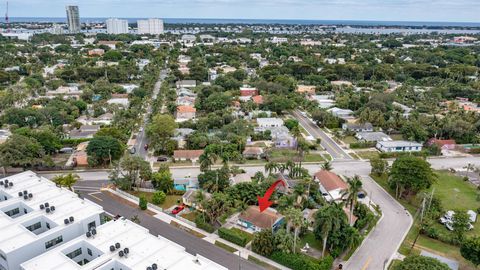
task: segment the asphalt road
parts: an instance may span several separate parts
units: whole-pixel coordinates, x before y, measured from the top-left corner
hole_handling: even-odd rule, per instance
[[[137,155],[145,159],[147,155],[148,151],[149,150],[145,150],[144,146],[149,143],[148,142],[148,138],[147,138],[145,129],[147,124],[148,124],[148,120],[151,113],[151,104],[149,104],[147,109],[147,113],[144,114],[143,123],[142,127],[137,136],[136,141],[135,147],[136,151],[136,155]],[[159,79],[156,83],[153,90],[152,96],[152,100],[156,100],[157,97],[159,93],[163,80],[167,77],[168,73],[167,69],[162,69],[160,73]]]
[[[93,181],[80,181],[74,187],[83,197],[102,206],[105,211],[114,215],[120,215],[126,218],[130,219],[136,215],[140,221],[140,225],[148,229],[155,236],[160,235],[186,248],[186,251],[194,255],[199,254],[229,269],[236,269],[255,270],[263,268],[251,262],[241,258],[191,234],[181,230],[158,219],[135,207],[117,200],[118,197],[112,197],[112,194],[106,191],[99,191],[100,187],[108,181],[101,180],[95,180]]]
[[[309,119],[301,114],[300,110],[296,110],[291,112],[291,113],[299,122],[302,127],[316,139],[319,138],[321,139],[321,144],[332,157],[334,159],[346,160],[350,160],[353,158],[347,153],[332,139],[321,129],[313,122]]]

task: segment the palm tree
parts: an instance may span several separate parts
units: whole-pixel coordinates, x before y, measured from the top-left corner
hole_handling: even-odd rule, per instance
[[[303,215],[299,208],[289,207],[285,212],[285,216],[288,222],[287,225],[287,232],[290,232],[290,228],[293,227],[294,229],[293,253],[296,253],[296,246],[298,234],[300,229],[304,222],[303,217]]]
[[[300,166],[301,166],[304,156],[306,153],[307,155],[310,150],[310,146],[308,142],[302,139],[297,141],[297,148],[299,156],[299,160]]]
[[[276,172],[279,168],[279,164],[276,163],[272,161],[270,161],[266,163],[264,169],[265,167],[265,171],[269,174],[273,173],[271,172]]]
[[[342,193],[342,198],[345,198],[347,205],[350,209],[349,218],[350,225],[352,225],[353,221],[353,210],[357,203],[358,197],[358,192],[360,192],[362,188],[362,183],[359,177],[359,176],[356,175],[352,178],[348,178],[347,183],[348,181],[348,189],[344,190]]]
[[[290,130],[290,131],[294,138],[296,139],[297,143],[297,151],[298,149],[298,141],[300,138],[302,134],[298,125],[294,127]]]
[[[474,171],[475,168],[473,164],[472,163],[468,163],[464,168],[466,169],[466,176],[468,180],[469,174],[470,171]]]
[[[333,170],[332,169],[332,166],[330,161],[329,161],[325,162],[325,163],[321,165],[322,170],[329,171]]]
[[[296,165],[292,160],[288,160],[284,165],[286,170],[288,170],[290,173],[293,169],[294,171],[294,169]]]
[[[342,222],[342,218],[345,216],[342,209],[341,210],[337,204],[331,204],[319,210],[316,215],[316,224],[315,228],[316,234],[320,234],[323,241],[322,253],[322,257],[324,257],[325,252],[327,245],[327,241],[330,234],[340,228]]]
[[[199,158],[200,165],[200,169],[202,172],[210,170],[212,166],[216,161],[218,157],[216,154],[209,152],[204,152]]]
[[[52,180],[59,186],[66,187],[70,190],[72,191],[72,186],[81,178],[76,174],[70,173],[65,175],[61,175],[55,176]]]

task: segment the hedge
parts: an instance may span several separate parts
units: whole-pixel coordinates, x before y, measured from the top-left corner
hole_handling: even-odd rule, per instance
[[[211,225],[208,223],[204,222],[203,217],[201,215],[197,215],[197,217],[195,219],[195,223],[197,227],[198,228],[199,228],[206,231],[206,232],[213,233],[215,230],[215,228]]]
[[[333,259],[331,256],[327,256],[321,260],[318,260],[302,254],[289,254],[277,251],[270,256],[270,258],[278,263],[283,265],[294,270],[331,270],[333,263]]]
[[[351,144],[349,145],[351,149],[356,149],[367,148],[371,148],[376,146],[376,142],[357,142],[353,143],[349,143]]]
[[[239,233],[229,229],[225,228],[220,228],[218,231],[219,236],[224,239],[240,246],[245,247],[248,242],[248,238],[245,236]]]

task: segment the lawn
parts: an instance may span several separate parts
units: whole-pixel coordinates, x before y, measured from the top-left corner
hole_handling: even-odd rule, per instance
[[[231,228],[230,230],[235,232],[246,237],[248,239],[247,242],[248,243],[253,240],[254,235],[237,228]]]
[[[222,242],[216,241],[215,240],[215,245],[229,252],[234,253],[234,252],[238,251],[238,250]]]
[[[445,210],[454,210],[458,209],[463,210],[476,210],[480,205],[480,201],[477,201],[477,192],[475,187],[468,182],[464,182],[462,178],[445,171],[437,171],[438,179],[430,189],[425,192],[429,193],[434,189],[435,195],[442,201],[442,205]],[[460,265],[460,269],[476,269],[473,265],[464,259],[460,254],[459,247],[447,244],[443,242],[421,235],[417,238],[416,248],[421,248],[459,261]],[[416,220],[399,250],[400,253],[406,255],[411,252],[411,247],[415,238],[418,234],[419,227],[418,220]],[[414,217],[420,203],[418,199],[414,198],[408,201],[400,198],[399,202],[408,209]],[[386,176],[381,177],[371,176],[394,197],[394,192],[388,189]],[[472,231],[468,232],[467,235],[480,235],[480,222],[477,220]],[[443,225],[437,224],[439,230],[443,233],[450,233]],[[418,250],[414,250],[413,253],[418,253]]]
[[[401,134],[392,134],[390,135],[389,135],[392,139],[393,140],[403,140],[403,135]]]
[[[363,159],[367,159],[378,158],[379,156],[379,152],[377,151],[358,151],[354,152],[361,158]]]
[[[171,207],[176,204],[177,204],[177,202],[182,200],[182,196],[180,195],[167,195],[165,201],[161,205],[157,205],[160,207],[164,209],[167,209]],[[139,197],[143,194],[146,198],[148,202],[152,203],[152,201],[153,193],[149,192],[137,191],[126,191],[129,193],[137,197]]]
[[[308,243],[310,247],[315,249],[319,251],[322,251],[322,241],[316,239],[314,233],[310,231],[307,231],[300,239],[300,245],[298,246],[299,248],[300,249],[304,247],[306,243]]]
[[[279,269],[257,258],[253,256],[249,255],[248,258],[249,261],[253,262],[258,265],[263,267],[264,268],[268,270],[277,270]]]
[[[290,149],[272,149],[269,153],[269,159],[276,162],[285,162],[289,160],[297,161],[299,160],[299,156],[297,151]],[[304,162],[321,162],[325,161],[320,154],[306,153],[303,159]]]
[[[196,211],[192,211],[188,213],[181,214],[181,218],[182,217],[193,222],[195,222],[195,218],[197,217],[197,213]]]
[[[344,136],[346,137],[342,138],[342,140],[345,144],[349,144],[358,142],[358,140],[353,136]]]

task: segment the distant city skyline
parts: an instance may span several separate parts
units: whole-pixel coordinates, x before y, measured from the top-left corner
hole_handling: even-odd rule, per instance
[[[135,17],[174,18],[209,18],[240,19],[273,19],[318,20],[365,20],[388,21],[426,21],[449,22],[480,22],[480,1],[476,0],[349,0],[150,0],[132,0],[128,1],[116,0],[84,0],[80,1],[64,0],[9,0],[9,17],[65,17],[65,5],[78,5],[81,11],[81,18],[96,17],[130,18]],[[6,3],[0,4],[0,13],[5,13]]]

